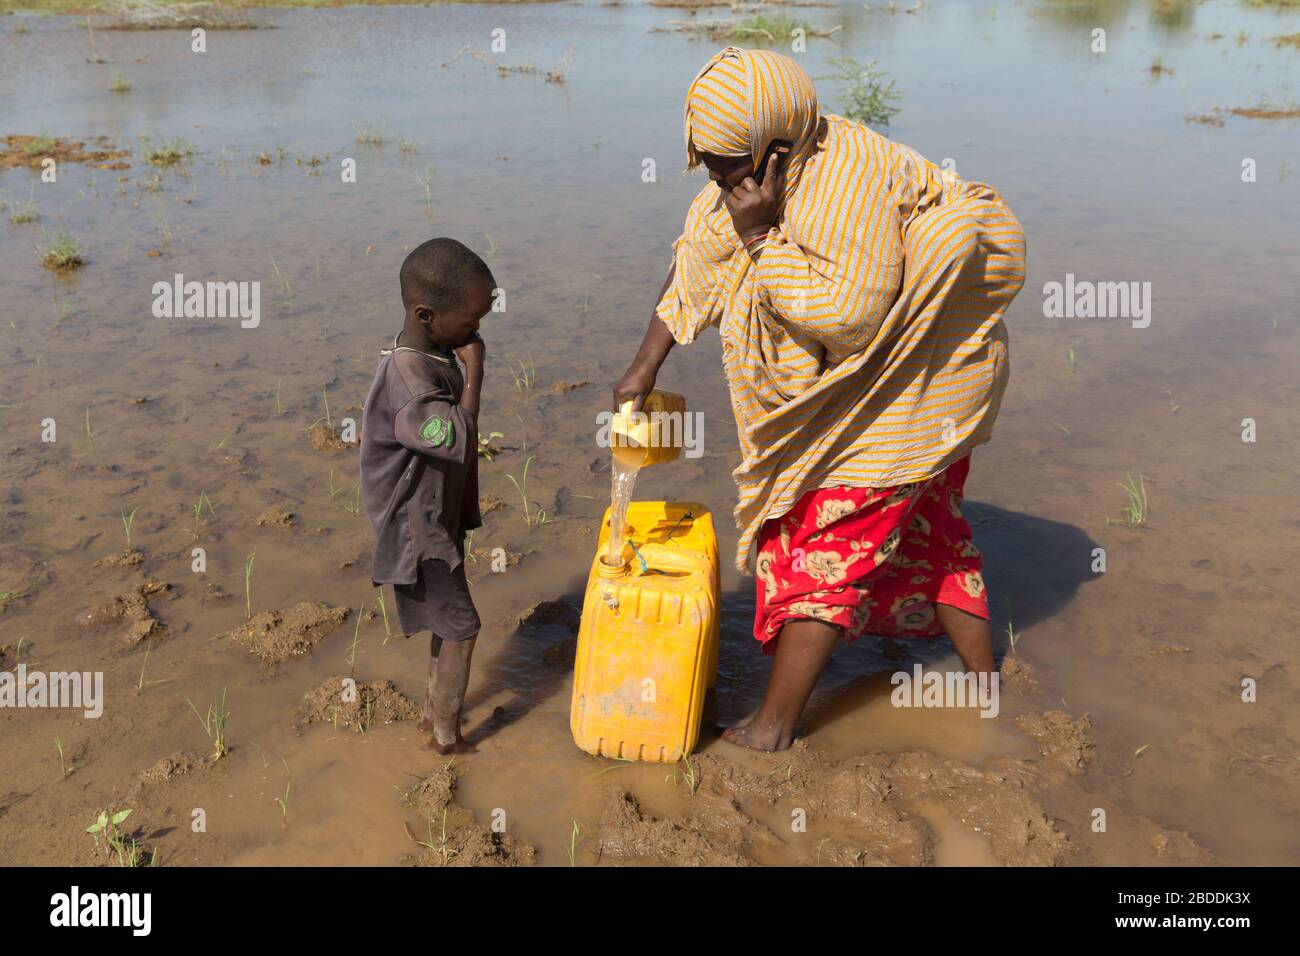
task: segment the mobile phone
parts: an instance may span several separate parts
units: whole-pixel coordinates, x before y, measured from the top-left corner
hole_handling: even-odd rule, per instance
[[[786,140],[777,139],[770,142],[760,163],[755,169],[753,177],[757,185],[762,185],[763,178],[773,155],[782,155],[782,163],[788,159],[788,155],[793,147],[793,142]]]

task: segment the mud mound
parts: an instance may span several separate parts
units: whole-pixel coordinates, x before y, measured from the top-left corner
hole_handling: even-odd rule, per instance
[[[347,607],[331,607],[321,602],[304,602],[285,610],[260,612],[245,623],[220,637],[231,639],[244,646],[263,663],[277,664],[289,659],[304,656],[315,644],[338,628],[350,615],[351,609]]]
[[[834,764],[802,742],[772,759],[773,769],[765,775],[712,754],[698,757],[701,794],[738,806],[757,799],[769,806],[797,807],[806,810],[810,823],[828,825],[838,833],[819,847],[819,861],[858,865],[883,864],[926,865],[932,861],[932,834],[917,806],[937,802],[946,813],[987,837],[994,856],[1005,865],[1057,865],[1074,853],[1068,838],[1058,830],[1026,786],[1032,774],[1015,762],[1007,769],[984,771],[925,752],[897,754],[869,753]]]
[[[867,754],[835,765],[800,741],[774,761],[776,765],[767,773],[759,773],[715,755],[702,755],[698,760],[702,794],[733,803],[758,801],[773,809],[780,803],[805,810],[813,823],[832,823],[838,837],[824,843],[820,851],[822,861],[846,865],[928,865],[932,860],[932,837],[928,825],[921,818],[908,813],[890,775],[894,757],[879,753]]]
[[[260,527],[293,528],[294,514],[277,508],[273,508],[263,512],[257,519],[257,525]]]
[[[98,568],[126,568],[138,566],[144,559],[143,553],[135,549],[128,549],[119,554],[109,555],[94,562],[93,567]]]
[[[901,754],[890,766],[889,777],[900,798],[913,801],[937,800],[948,814],[987,838],[995,858],[1002,864],[1012,866],[1052,866],[1064,863],[1075,851],[1067,836],[1059,831],[1036,798],[1026,788],[1026,781],[1015,764],[1009,772],[983,772],[957,762],[938,758],[924,751]]]
[[[576,633],[580,624],[581,612],[576,606],[564,601],[542,601],[535,604],[519,615],[515,622],[518,627],[530,627],[552,625],[565,627]]]
[[[112,30],[195,29],[254,29],[273,28],[273,24],[267,21],[250,17],[223,4],[211,2],[201,2],[166,4],[149,0],[112,0],[103,7],[103,13],[90,19],[91,24],[99,29]]]
[[[1037,688],[1038,684],[1033,668],[1026,662],[1014,655],[1008,655],[1003,659],[1000,669],[1000,682],[1002,686],[1016,694],[1025,695]]]
[[[319,452],[330,454],[335,454],[348,448],[348,444],[342,441],[331,425],[322,421],[311,428],[308,434],[312,448]]]
[[[119,622],[125,621],[127,626],[121,637],[124,644],[133,647],[146,638],[159,636],[167,627],[154,613],[149,603],[149,597],[170,591],[171,585],[158,580],[149,580],[132,589],[82,613],[78,618],[78,623],[85,628],[96,628]]]
[[[125,799],[128,804],[138,803],[146,791],[160,786],[183,776],[200,772],[209,768],[212,763],[211,757],[200,755],[191,751],[178,751],[160,760],[140,774],[137,780],[128,791]]]
[[[129,150],[118,150],[107,137],[101,136],[85,141],[29,135],[8,135],[3,138],[4,147],[0,149],[0,168],[12,168],[22,166],[39,169],[45,157],[53,158],[58,164],[71,163],[91,164],[104,169],[124,170],[131,167],[125,160],[130,156]]]
[[[497,559],[496,548],[483,547],[474,549],[468,555],[478,563],[486,565],[492,570]],[[526,556],[535,552],[517,553],[503,547],[505,567],[516,567]],[[495,565],[497,569],[501,565]],[[493,569],[493,573],[499,573]]]
[[[419,707],[397,690],[391,681],[385,680],[359,684],[342,675],[327,679],[319,686],[305,694],[298,706],[296,726],[301,728],[315,723],[339,724],[364,730],[377,723],[386,724],[401,721],[418,720],[421,716]]]
[[[480,514],[484,516],[498,510],[503,510],[506,506],[506,502],[498,496],[489,494],[484,495],[480,495],[478,501]]]
[[[557,394],[565,394],[569,392],[590,386],[590,382],[586,380],[571,381],[563,380],[556,380],[552,386],[552,391]]]
[[[1066,769],[1072,774],[1082,774],[1096,749],[1090,740],[1091,718],[1086,714],[1076,720],[1063,711],[1055,710],[1037,714],[1027,714],[1016,718],[1016,725],[1024,733],[1038,741],[1040,753],[1050,761]]]
[[[407,826],[407,834],[421,849],[411,860],[418,866],[510,866],[531,865],[535,859],[535,847],[525,842],[475,823],[473,813],[453,802],[457,776],[450,762],[402,792],[403,805],[418,812],[422,821],[420,827]]]
[[[752,840],[773,845],[780,841],[765,827],[730,807],[730,812],[706,805],[699,812],[681,821],[654,818],[643,812],[636,798],[624,788],[614,786],[609,792],[600,820],[596,852],[599,860],[607,858],[686,866],[750,866],[756,863],[745,854]]]

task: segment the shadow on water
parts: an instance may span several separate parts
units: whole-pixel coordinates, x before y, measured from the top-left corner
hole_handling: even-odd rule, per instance
[[[998,661],[1008,648],[1006,625],[1009,618],[1018,633],[1057,614],[1075,595],[1080,586],[1095,577],[1091,569],[1095,544],[1085,532],[1074,526],[969,500],[963,507],[982,555]],[[578,618],[584,595],[573,591],[542,605],[550,611],[536,623],[517,626],[465,702],[468,710],[506,692],[512,696],[466,734],[476,744],[522,718],[563,690],[572,672]],[[947,638],[895,641],[866,637],[850,645],[840,645],[822,677],[806,714],[806,732],[825,725],[891,689],[884,675],[899,668],[898,651],[906,650],[906,663],[934,664],[954,652]],[[752,635],[755,602],[751,582],[723,595],[718,681],[705,715],[702,742],[716,735],[715,724],[726,725],[754,711],[763,697],[771,660],[759,650]]]
[[[534,618],[528,623],[518,623],[501,650],[487,665],[480,681],[467,695],[464,707],[467,712],[504,692],[511,695],[507,701],[496,706],[488,717],[465,734],[467,741],[476,745],[517,721],[561,691],[572,672],[575,658],[576,638],[584,595],[580,592],[571,592],[537,604]]]

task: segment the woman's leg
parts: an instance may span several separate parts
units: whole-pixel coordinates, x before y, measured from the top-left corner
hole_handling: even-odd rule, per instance
[[[989,624],[987,620],[947,604],[937,603],[935,607],[939,622],[959,655],[966,670],[978,674],[982,673],[992,675],[994,671],[993,651]]]
[[[777,639],[777,648],[767,690],[761,708],[750,720],[727,729],[722,738],[746,748],[764,751],[784,750],[792,744],[796,724],[820,675],[827,663],[840,635],[839,627],[815,620],[803,619],[789,621],[782,626]]]

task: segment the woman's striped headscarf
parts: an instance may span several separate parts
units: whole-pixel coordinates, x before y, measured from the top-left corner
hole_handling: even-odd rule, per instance
[[[711,58],[692,83],[686,97],[684,122],[688,169],[700,164],[700,151],[726,157],[750,157],[755,164],[761,161],[770,143],[776,139],[788,140],[795,144],[787,164],[787,192],[791,189],[806,156],[811,152],[818,126],[819,108],[816,90],[809,76],[793,59],[775,52],[728,47]]]
[[[743,248],[718,185],[710,181],[698,192],[674,247],[673,277],[655,309],[678,343],[690,343],[707,327],[718,326],[740,447],[737,567],[747,569],[762,521],[783,515],[809,490],[837,486],[888,488],[933,476],[989,437],[1007,377],[1006,330],[1001,316],[1024,281],[1024,233],[995,190],[983,184],[963,181],[905,147],[839,115],[821,113],[811,79],[791,58],[770,52],[730,47],[713,56],[691,85],[684,110],[688,164],[697,166],[702,152],[760,162],[775,137],[793,141],[781,208],[758,258]]]

